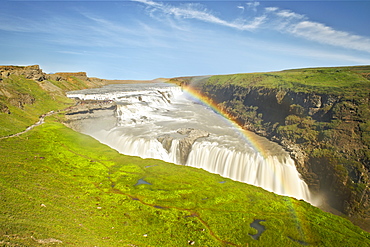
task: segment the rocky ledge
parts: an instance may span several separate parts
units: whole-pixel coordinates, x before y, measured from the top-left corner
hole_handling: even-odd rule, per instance
[[[205,131],[191,128],[182,128],[176,131],[179,134],[184,136],[179,139],[179,147],[178,149],[180,153],[180,164],[185,165],[192,147],[192,146],[197,139],[204,137],[208,137],[209,133]],[[172,145],[172,141],[176,138],[168,134],[158,137],[157,139],[163,146],[167,151],[170,151]]]
[[[59,72],[51,74],[44,73],[42,69],[40,69],[39,65],[21,66],[3,65],[5,66],[0,66],[0,80],[11,77],[11,75],[19,76],[23,76],[27,79],[34,80],[40,82],[49,80],[58,81],[68,81],[72,82],[71,78],[79,79],[88,83],[90,82],[92,85],[97,84],[103,85],[107,83],[107,80],[97,78],[89,77],[87,76],[86,72]]]
[[[105,127],[113,127],[116,123],[115,114],[117,107],[116,103],[112,101],[94,100],[88,100],[84,101],[77,101],[76,106],[70,107],[65,115],[66,119],[65,124],[69,127],[75,130],[80,132],[88,128],[92,128],[95,126],[102,126],[103,122]]]

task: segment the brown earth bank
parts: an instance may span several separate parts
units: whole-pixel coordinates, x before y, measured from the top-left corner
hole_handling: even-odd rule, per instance
[[[298,170],[314,195],[319,198],[323,198],[320,207],[329,212],[346,217],[366,231],[370,231],[370,180],[369,173],[370,167],[368,134],[370,130],[367,125],[370,121],[369,86],[361,97],[341,95],[335,93],[298,92],[290,88],[278,88],[263,86],[253,83],[248,86],[237,83],[210,83],[210,77],[191,77],[186,78],[175,78],[171,80],[178,84],[198,91],[213,101],[231,117],[243,127],[280,144],[287,150],[295,161]],[[364,73],[364,78],[369,78]]]

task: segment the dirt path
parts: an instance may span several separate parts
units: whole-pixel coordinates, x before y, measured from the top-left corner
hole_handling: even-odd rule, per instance
[[[15,134],[3,137],[0,137],[0,140],[8,138],[15,137],[19,136],[31,130],[35,127],[40,125],[44,123],[44,121],[45,117],[50,116],[58,112],[59,111],[51,111],[47,113],[40,116],[39,121],[32,125],[27,128],[26,129],[26,130],[19,132]]]

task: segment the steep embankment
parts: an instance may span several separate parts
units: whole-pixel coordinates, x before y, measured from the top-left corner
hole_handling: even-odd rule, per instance
[[[324,246],[351,246],[370,245],[370,234],[363,231],[345,219],[323,212],[305,202],[267,192],[260,188],[237,182],[194,168],[175,165],[152,159],[143,159],[121,155],[108,147],[85,135],[76,132],[59,123],[65,118],[63,113],[46,117],[44,123],[21,135],[0,140],[0,245],[9,246],[210,246],[271,246],[299,246],[303,245]],[[46,90],[41,87],[38,80],[26,79],[28,74],[16,75],[12,74],[1,81],[2,92],[9,92],[10,97],[2,96],[2,102],[10,110],[0,113],[1,119],[16,113],[10,120],[1,122],[1,128],[6,135],[18,130],[25,124],[50,110],[58,110],[71,103],[61,94]],[[62,81],[64,86],[73,88],[84,80]],[[41,102],[52,103],[54,97],[59,100],[54,103],[56,107],[46,106]],[[264,226],[266,231],[256,230],[258,225]],[[22,99],[33,97],[31,102]],[[21,121],[22,113],[27,120]],[[11,102],[21,102],[21,106]],[[22,123],[12,127],[18,121]],[[48,85],[54,84],[43,80]]]
[[[192,86],[214,101],[242,126],[281,144],[289,151],[296,162],[297,167],[312,191],[327,198],[327,202],[333,207],[348,215],[364,218],[370,218],[370,195],[369,184],[370,154],[370,108],[369,104],[370,90],[370,84],[369,77],[370,67],[356,67],[304,69],[269,73],[261,73],[215,76],[204,78],[174,78],[178,83]]]

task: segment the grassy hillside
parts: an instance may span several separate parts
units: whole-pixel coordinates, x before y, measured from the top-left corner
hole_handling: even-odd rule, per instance
[[[0,139],[0,246],[209,246],[299,246],[303,245],[322,246],[357,246],[370,245],[370,235],[343,218],[325,213],[305,202],[273,194],[260,188],[237,182],[195,168],[175,165],[152,159],[143,159],[122,155],[88,136],[75,132],[62,124],[65,115],[61,112],[47,118],[45,123],[20,136]],[[16,132],[37,121],[39,116],[51,110],[61,109],[72,103],[61,94],[59,90],[49,84],[43,87],[37,82],[14,76],[1,81],[2,102],[8,109],[0,113],[2,136]],[[258,233],[250,224],[256,220],[262,220],[260,224],[266,229],[257,240],[251,237]],[[21,102],[21,105],[14,103],[8,95],[18,95],[15,102]],[[63,83],[68,87],[68,81]]]
[[[0,78],[0,112],[1,116],[0,121],[0,136],[7,136],[23,130],[38,120],[39,116],[53,110],[56,111],[67,107],[75,103],[71,100],[66,98],[64,92],[67,91],[82,89],[102,85],[101,83],[93,83],[90,81],[82,80],[72,76],[64,79],[54,80],[35,81],[30,79],[26,79],[25,75],[11,75],[6,78]]]
[[[49,94],[40,87],[39,84],[32,80],[26,79],[21,76],[12,76],[0,81],[0,104],[2,111],[0,121],[0,136],[5,136],[13,134],[23,130],[38,120],[39,116],[52,110],[57,110],[65,107],[73,102],[60,94]]]

